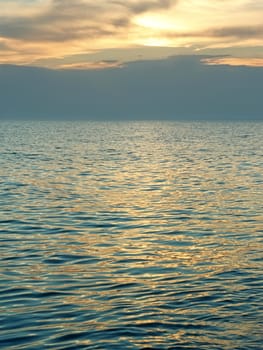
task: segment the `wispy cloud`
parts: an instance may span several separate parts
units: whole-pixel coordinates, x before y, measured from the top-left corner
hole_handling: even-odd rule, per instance
[[[121,1],[114,1],[114,3],[118,4],[125,7],[126,8],[132,13],[136,14],[140,14],[146,12],[154,10],[164,9],[168,9],[173,5],[174,5],[176,1],[174,0],[150,0],[142,1],[136,0],[138,1],[125,1],[127,2]]]
[[[242,26],[233,26],[221,28],[216,28],[206,32],[208,36],[216,37],[220,37],[222,38],[227,37],[231,37],[243,39],[249,38],[258,38],[262,40],[263,40],[263,24],[258,24],[260,25],[250,26],[246,26],[248,25]]]
[[[263,67],[263,58],[249,58],[231,57],[211,57],[213,58],[208,58],[200,60],[205,64],[208,65],[221,65],[236,66],[240,66],[259,67]]]
[[[263,37],[263,24],[251,26],[244,25],[246,26],[231,26],[216,28],[211,28],[200,31],[158,31],[159,35],[164,35],[169,38],[183,38],[181,37],[190,38],[213,38],[218,39],[216,38],[220,38],[246,39],[258,39],[261,41]]]
[[[85,62],[81,62],[64,64],[60,65],[59,69],[64,69],[69,70],[67,69],[88,70],[100,70],[112,68],[121,68],[123,67],[123,63],[120,62],[115,60],[103,60],[105,61]]]

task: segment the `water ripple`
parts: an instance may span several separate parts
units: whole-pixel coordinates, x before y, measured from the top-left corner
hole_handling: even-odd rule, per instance
[[[140,349],[224,349],[257,350],[262,348],[262,277],[262,154],[263,126],[259,123],[110,123],[42,123],[1,123],[3,137],[0,142],[0,217],[0,332],[1,350],[66,349]]]

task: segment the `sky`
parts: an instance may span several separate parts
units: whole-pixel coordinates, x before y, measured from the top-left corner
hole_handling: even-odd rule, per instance
[[[151,100],[151,96],[158,95],[167,116],[202,114],[214,112],[213,114],[236,117],[240,112],[259,118],[263,111],[260,93],[262,86],[263,54],[263,1],[259,0],[92,0],[0,0],[0,116],[26,114],[30,115],[61,114],[77,108],[79,116],[87,114],[87,101],[91,99],[89,115],[123,114],[125,100],[134,115],[144,111],[145,117],[156,111],[155,102]],[[204,88],[221,94],[213,97],[211,101],[201,98],[197,104],[196,98]],[[239,98],[242,109],[230,102],[226,90],[230,85],[236,89],[232,92],[233,100],[237,103]],[[32,89],[35,95],[38,90],[39,109],[33,108],[34,102],[29,93]],[[133,95],[138,92],[143,95],[137,108],[132,104]],[[70,108],[63,108],[63,97],[73,102]],[[109,96],[116,96],[118,92],[122,97],[122,101],[116,97],[109,101]],[[35,89],[38,84],[36,78],[43,82],[43,86]],[[137,85],[137,90],[133,91],[127,87]],[[145,78],[155,83],[146,85]],[[53,95],[45,103],[45,95]],[[101,101],[95,107],[94,99]],[[189,86],[182,94],[183,86]],[[11,101],[16,101],[17,110]],[[237,83],[244,84],[242,89]],[[187,106],[182,103],[187,100]]]

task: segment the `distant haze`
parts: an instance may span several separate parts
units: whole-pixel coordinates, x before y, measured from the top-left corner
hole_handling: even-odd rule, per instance
[[[142,119],[205,119],[209,120],[222,119],[263,120],[263,69],[259,67],[252,67],[220,65],[207,65],[202,62],[212,57],[194,56],[176,56],[167,59],[140,61],[126,64],[122,67],[116,67],[99,70],[55,70],[33,67],[5,65],[0,65],[0,118],[51,119]]]

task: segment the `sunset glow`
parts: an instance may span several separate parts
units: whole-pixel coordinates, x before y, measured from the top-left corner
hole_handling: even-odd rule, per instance
[[[151,0],[139,1],[134,0],[122,1],[107,1],[101,0],[95,3],[88,0],[78,1],[46,0],[33,1],[21,0],[0,1],[0,64],[9,63],[55,67],[59,68],[56,61],[64,57],[65,61],[60,63],[63,66],[77,63],[73,56],[101,52],[103,56],[106,50],[119,48],[124,51],[130,48],[138,48],[142,46],[183,48],[190,47],[192,54],[200,53],[210,48],[220,48],[223,55],[225,48],[232,48],[232,55],[236,57],[236,52],[239,47],[247,48],[247,52],[256,47],[263,47],[263,5],[258,1],[240,0],[214,1],[199,0],[195,1],[189,0],[172,1],[163,0],[155,1]],[[246,62],[248,65],[256,59],[258,63],[263,54],[259,54],[255,57],[251,54]]]

